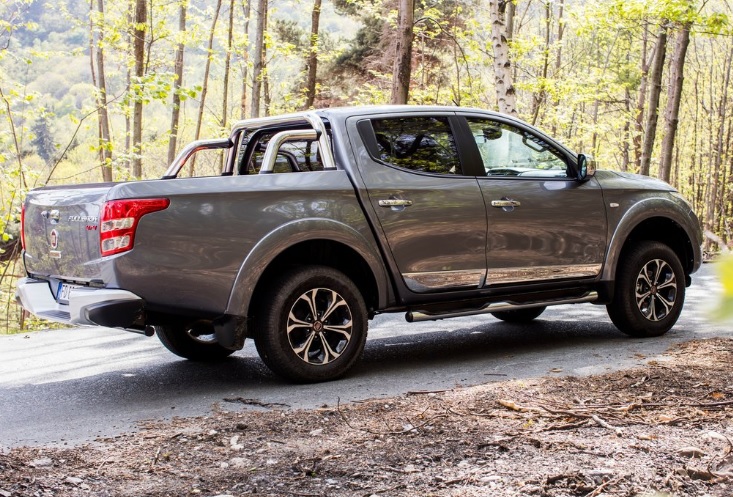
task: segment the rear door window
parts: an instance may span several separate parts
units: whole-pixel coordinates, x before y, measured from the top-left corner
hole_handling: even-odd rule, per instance
[[[456,143],[447,117],[416,116],[410,117],[375,119],[371,120],[373,130],[376,141],[376,147],[370,147],[373,158],[387,164],[418,172],[453,175],[458,175],[462,174]]]

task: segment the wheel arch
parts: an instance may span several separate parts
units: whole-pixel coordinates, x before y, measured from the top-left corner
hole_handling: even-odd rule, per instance
[[[701,263],[701,229],[696,217],[687,208],[687,212],[677,203],[667,199],[654,198],[639,202],[626,212],[619,223],[611,239],[602,278],[605,281],[615,281],[619,263],[623,258],[625,252],[642,240],[657,241],[670,247],[678,256],[689,284],[689,276],[697,270]]]
[[[346,274],[357,285],[369,309],[385,308],[389,293],[388,276],[379,256],[375,245],[353,228],[337,221],[321,219],[304,219],[285,224],[264,237],[249,253],[240,267],[231,292],[227,307],[226,314],[235,316],[250,317],[252,308],[266,283],[272,280],[272,276],[292,265],[314,264],[332,267]]]

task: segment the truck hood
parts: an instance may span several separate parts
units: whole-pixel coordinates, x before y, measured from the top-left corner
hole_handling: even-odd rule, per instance
[[[618,189],[644,191],[660,191],[673,192],[678,191],[667,183],[658,179],[647,176],[625,172],[612,171],[606,170],[598,170],[595,176],[604,189]]]

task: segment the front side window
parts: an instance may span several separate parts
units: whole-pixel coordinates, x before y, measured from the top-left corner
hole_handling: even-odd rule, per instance
[[[482,158],[486,176],[554,177],[567,178],[567,164],[560,151],[555,147],[533,134],[508,124],[484,119],[468,118],[469,126]]]
[[[385,163],[414,171],[441,174],[461,174],[460,164],[454,137],[447,117],[406,117],[400,118],[372,119],[372,125],[377,144],[377,159]]]

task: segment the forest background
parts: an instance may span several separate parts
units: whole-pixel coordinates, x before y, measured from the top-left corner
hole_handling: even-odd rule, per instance
[[[0,5],[0,300],[4,332],[35,325],[26,321],[13,301],[13,284],[21,271],[19,236],[20,205],[27,190],[41,185],[159,178],[181,148],[194,139],[224,137],[234,120],[330,106],[395,103],[473,106],[513,114],[549,132],[573,149],[594,155],[600,167],[656,176],[676,186],[691,202],[704,224],[707,251],[721,251],[733,241],[733,140],[731,69],[733,62],[733,12],[728,0],[276,0],[4,0]],[[198,168],[215,168],[219,160],[213,159]]]

